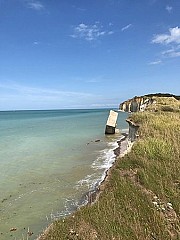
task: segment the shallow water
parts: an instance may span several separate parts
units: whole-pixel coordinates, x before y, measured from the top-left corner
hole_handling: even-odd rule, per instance
[[[120,133],[113,136],[104,136],[104,130],[109,111],[105,109],[99,110],[60,110],[38,111],[26,111],[0,112],[0,239],[5,240],[26,238],[28,228],[34,233],[31,239],[35,239],[38,234],[54,219],[68,214],[82,204],[82,197],[86,192],[91,190],[103,179],[105,172],[111,165],[114,160],[114,155],[112,149],[116,148],[116,140],[120,138]],[[121,130],[127,128],[125,121],[127,114],[119,112],[118,126]],[[10,232],[10,228],[17,228],[17,230]],[[94,142],[98,139],[100,141]]]

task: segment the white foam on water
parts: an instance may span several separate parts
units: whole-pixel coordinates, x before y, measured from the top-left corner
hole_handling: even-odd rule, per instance
[[[85,188],[90,194],[95,191],[98,187],[104,180],[105,179],[107,170],[112,166],[115,160],[116,156],[113,151],[119,146],[116,140],[116,142],[115,142],[111,142],[107,143],[107,148],[102,150],[98,152],[98,156],[96,160],[92,163],[91,168],[95,171],[93,172],[95,173],[86,175],[85,178],[82,179],[77,182],[74,188],[78,191],[82,191],[83,193]],[[56,214],[51,214],[51,219],[55,219],[64,217],[71,214],[74,211],[80,207],[86,205],[88,202],[88,194],[89,196],[88,192],[87,194],[83,196],[85,197],[79,201],[75,198],[65,200],[65,208],[63,211],[55,213]],[[124,136],[122,136],[118,141],[124,138]]]
[[[72,199],[65,199],[64,208],[64,210],[59,212],[53,213],[53,209],[50,215],[50,219],[54,221],[55,220],[66,217],[67,216],[71,214],[80,207],[85,205],[89,202],[87,201],[89,200],[85,199],[82,201],[81,202],[79,201],[75,198],[70,198]]]
[[[79,188],[84,186],[84,185],[88,186],[88,189],[90,189],[94,187],[94,182],[95,174],[90,174],[92,175],[88,175],[83,179],[82,179],[79,181],[77,183],[75,187],[76,189],[80,189]]]
[[[103,150],[100,152],[100,156],[93,162],[92,167],[93,168],[98,170],[99,169],[104,169],[106,170],[111,167],[113,162],[114,162],[115,158],[115,155],[113,151],[117,146],[118,148],[118,144],[117,143],[110,146],[114,147],[111,149],[107,149]]]
[[[99,169],[104,169],[105,172],[112,166],[115,160],[116,156],[114,153],[114,151],[118,146],[119,148],[118,141],[119,141],[123,139],[124,138],[126,137],[122,136],[120,136],[122,137],[115,142],[112,142],[108,143],[109,148],[107,149],[103,149],[105,150],[100,151],[100,156],[93,162],[92,167],[93,168],[98,170]]]
[[[98,188],[97,187],[105,180],[107,170],[112,167],[113,163],[115,162],[116,156],[114,153],[114,150],[119,146],[118,143],[116,143],[126,137],[122,136],[121,137],[121,138],[117,140],[116,141],[116,142],[110,142],[107,144],[109,148],[99,151],[99,155],[96,160],[92,163],[91,167],[94,171],[94,174],[88,175],[83,179],[77,182],[76,186],[74,187],[77,189],[81,188],[81,187],[86,185],[86,186],[90,192]]]

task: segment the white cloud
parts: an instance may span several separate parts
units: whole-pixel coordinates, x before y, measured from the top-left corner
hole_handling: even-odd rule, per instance
[[[163,51],[162,54],[164,57],[171,58],[180,57],[180,51],[178,46],[177,48],[173,48]]]
[[[72,108],[85,108],[108,107],[117,107],[119,100],[119,96],[118,94],[112,98],[107,98],[103,96],[103,92],[97,93],[84,92],[72,91],[64,91],[60,89],[52,89],[40,87],[32,87],[28,85],[23,85],[17,82],[12,81],[8,81],[2,82],[1,80],[0,87],[0,110],[13,110],[22,109],[20,110],[27,109],[25,110],[32,109],[57,109]],[[101,78],[100,76],[96,78]]]
[[[0,83],[0,109],[40,109],[63,108],[73,108],[78,105],[82,107],[86,104],[88,105],[94,103],[96,99],[101,96],[85,92],[67,91],[52,89],[42,88],[27,86],[12,82],[7,83]]]
[[[114,34],[114,31],[111,31],[107,32],[108,35],[110,35]]]
[[[100,26],[100,25],[97,21],[96,24],[92,25],[87,25],[83,23],[80,24],[74,28],[74,32],[72,36],[71,34],[71,37],[76,38],[80,38],[84,39],[88,41],[96,40],[100,37],[107,36],[107,35],[111,35],[115,32],[111,31],[104,30],[103,26]]]
[[[170,57],[180,57],[180,51],[176,51],[172,52],[169,56]]]
[[[157,65],[162,63],[162,61],[161,60],[157,60],[157,61],[150,62],[149,65]]]
[[[37,1],[33,0],[35,1],[28,1],[27,4],[28,8],[29,8],[39,11],[39,10],[43,10],[44,8],[44,6],[41,2]]]
[[[41,42],[35,41],[34,40],[33,45],[39,45],[40,43]]]
[[[87,93],[76,92],[70,91],[65,91],[50,89],[42,88],[38,88],[26,86],[21,85],[14,83],[10,84],[0,84],[0,89],[8,89],[13,91],[17,93],[20,93],[24,95],[29,95],[34,96],[32,95],[47,96],[60,96],[73,97],[73,96],[82,98],[83,97],[91,96],[91,94]]]
[[[123,31],[124,31],[130,28],[131,26],[132,28],[132,24],[129,24],[125,26],[120,30]]]
[[[75,5],[72,5],[72,9],[73,8],[79,11],[86,11],[87,9],[86,8],[82,8]]]
[[[178,44],[180,43],[180,29],[177,25],[177,27],[171,28],[169,30],[169,34],[159,34],[155,35],[152,41],[152,43],[167,44],[173,43]]]
[[[180,57],[180,29],[177,25],[177,27],[171,28],[169,30],[169,34],[161,34],[155,35],[152,41],[152,43],[160,44],[164,45],[166,49],[165,50],[161,52],[161,56],[167,58],[171,58]],[[171,48],[168,47],[170,46]]]
[[[166,10],[170,13],[171,13],[173,9],[172,6],[167,5],[166,8]]]

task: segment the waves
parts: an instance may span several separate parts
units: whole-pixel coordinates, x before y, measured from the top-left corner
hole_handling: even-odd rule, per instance
[[[107,148],[100,151],[99,152],[97,159],[94,160],[91,166],[92,169],[94,170],[92,174],[89,174],[85,176],[86,177],[82,179],[77,182],[76,183],[74,188],[78,191],[83,193],[83,194],[79,200],[73,198],[71,199],[66,199],[65,202],[65,210],[53,215],[53,220],[55,219],[64,217],[71,214],[74,211],[82,206],[83,206],[89,203],[89,199],[92,194],[96,192],[100,185],[105,179],[107,174],[107,172],[112,166],[116,159],[116,154],[115,156],[114,150],[119,147],[118,141],[120,141],[126,138],[122,135],[119,139],[113,142],[109,142],[107,145]],[[86,189],[86,193],[82,192]],[[124,132],[128,131],[125,128]]]

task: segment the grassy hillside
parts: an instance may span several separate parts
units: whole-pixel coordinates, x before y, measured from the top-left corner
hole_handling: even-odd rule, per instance
[[[180,239],[180,110],[180,105],[179,101],[173,98],[156,98],[156,103],[151,106],[143,113],[136,113],[132,115],[132,119],[140,125],[139,134],[139,138],[135,143],[130,153],[122,158],[119,158],[111,169],[106,182],[101,187],[103,190],[98,199],[94,204],[82,208],[66,219],[55,222],[48,232],[42,239],[52,239],[57,240],[66,239],[93,240],[97,239],[104,240],[151,240],[155,239],[159,240]]]

